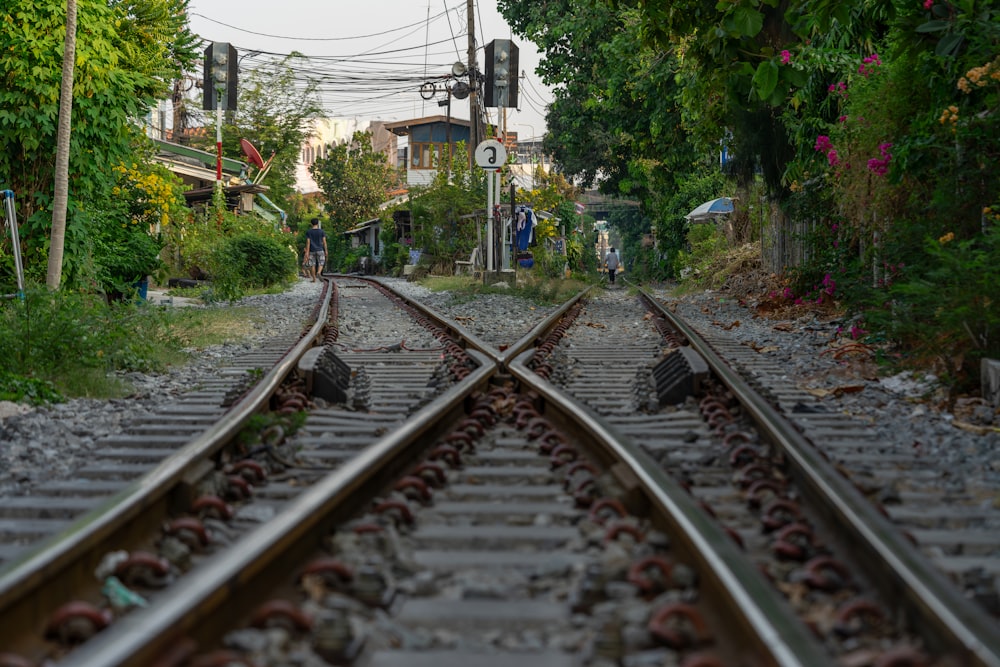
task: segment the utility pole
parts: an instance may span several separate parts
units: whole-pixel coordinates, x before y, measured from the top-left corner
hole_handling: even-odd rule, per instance
[[[478,92],[479,85],[479,74],[476,64],[475,27],[474,15],[476,10],[474,0],[467,0],[468,63],[468,68],[470,75],[470,93],[469,97],[470,109],[470,125],[471,151],[475,149],[483,139],[484,133],[480,125],[480,108]]]

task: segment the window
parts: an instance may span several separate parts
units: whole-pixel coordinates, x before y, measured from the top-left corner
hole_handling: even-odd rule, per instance
[[[443,153],[446,144],[443,142],[435,142],[433,143],[410,143],[411,157],[410,167],[413,169],[434,169],[438,167],[437,163]],[[456,145],[452,144],[452,155],[454,155]]]

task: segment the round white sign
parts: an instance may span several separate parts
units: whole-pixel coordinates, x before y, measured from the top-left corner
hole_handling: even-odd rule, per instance
[[[507,153],[502,143],[493,139],[489,139],[480,143],[475,150],[475,158],[476,164],[482,168],[498,170],[506,163],[507,157]]]

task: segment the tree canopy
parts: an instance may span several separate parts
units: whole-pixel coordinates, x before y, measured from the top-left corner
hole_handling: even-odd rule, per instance
[[[196,40],[187,27],[187,0],[136,0],[130,1],[78,0],[78,35],[74,83],[73,144],[69,167],[74,188],[71,200],[78,209],[82,202],[95,201],[111,187],[110,166],[131,161],[140,119],[165,95],[171,81],[198,59]],[[66,6],[65,0],[41,0],[19,4],[15,11],[0,16],[0,81],[0,171],[22,202],[25,219],[47,208],[51,196]]]
[[[69,156],[69,206],[66,249],[68,269],[79,259],[86,216],[109,201],[117,179],[111,167],[131,164],[142,149],[141,119],[165,96],[171,81],[197,60],[196,40],[187,27],[187,0],[78,0],[78,22],[73,94],[71,150]],[[0,170],[5,186],[16,193],[23,238],[27,243],[26,268],[36,270],[46,246],[51,219],[63,44],[65,35],[66,0],[34,0],[0,16]]]
[[[325,208],[336,230],[344,231],[361,222],[379,216],[379,205],[387,201],[389,191],[395,181],[395,171],[387,162],[386,155],[373,149],[370,132],[356,132],[351,141],[330,147],[325,158],[317,159],[310,167],[310,172],[325,195]]]

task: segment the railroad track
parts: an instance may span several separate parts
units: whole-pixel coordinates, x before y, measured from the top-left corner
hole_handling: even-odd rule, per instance
[[[229,664],[486,665],[853,665],[998,665],[992,620],[910,550],[884,566],[871,561],[907,541],[848,484],[818,454],[802,454],[782,440],[786,429],[760,417],[763,402],[704,348],[691,344],[697,335],[656,306],[617,295],[581,293],[516,341],[493,347],[427,308],[404,303],[376,281],[339,279],[332,311],[303,355],[286,372],[257,435],[222,449],[196,482],[173,488],[165,510],[192,513],[192,502],[201,501],[200,526],[184,520],[173,533],[134,540],[129,552],[178,540],[188,546],[189,561],[131,562],[119,571],[127,585],[118,598],[95,589],[94,567],[116,567],[106,544],[73,567],[70,581],[38,583],[57,567],[34,571],[33,603],[10,604],[9,583],[27,570],[0,577],[4,623],[0,665],[143,665],[186,667]],[[254,487],[220,502],[203,501],[204,480],[221,477],[237,488]],[[90,584],[78,606],[53,621],[71,579]],[[385,338],[352,338],[356,318],[379,318]],[[209,546],[201,534],[206,525],[222,540]],[[146,606],[126,600],[129,591],[142,593]]]

